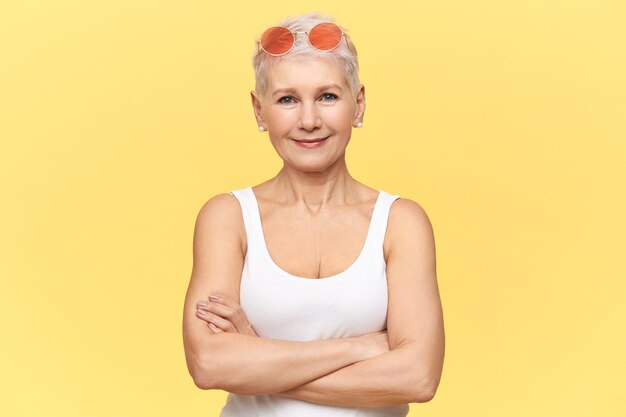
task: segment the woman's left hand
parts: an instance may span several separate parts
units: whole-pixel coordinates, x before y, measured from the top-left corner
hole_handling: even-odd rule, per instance
[[[215,333],[229,332],[234,333],[247,334],[253,336],[258,337],[252,326],[249,322],[240,305],[234,301],[226,298],[221,295],[216,299],[202,300],[196,304],[196,317],[197,317],[207,322],[209,329]]]

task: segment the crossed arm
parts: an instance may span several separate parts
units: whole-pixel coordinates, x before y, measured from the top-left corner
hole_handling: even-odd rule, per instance
[[[310,382],[278,394],[284,396],[321,404],[342,406],[379,407],[391,406],[413,402],[427,402],[434,396],[434,390],[428,380],[420,380],[419,376],[423,370],[419,369],[408,370],[406,365],[415,360],[414,350],[409,346],[405,346],[343,368]]]
[[[288,342],[269,339],[258,338],[246,318],[240,306],[233,301],[223,298],[219,301],[210,302],[198,307],[197,317],[211,324],[211,331],[218,337],[231,338],[231,346],[241,348],[242,355],[230,350],[226,359],[215,353],[221,350],[213,348],[213,363],[220,362],[223,370],[212,367],[213,374],[226,374],[225,378],[217,378],[203,388],[216,388],[249,395],[273,394],[327,405],[373,407],[383,407],[415,402],[424,402],[432,398],[426,380],[420,379],[419,369],[408,369],[407,364],[415,363],[415,350],[409,343],[390,351],[387,332],[374,332],[384,337],[370,337],[373,333],[365,336],[304,342]],[[309,364],[315,367],[327,366],[326,370],[319,369],[320,376],[310,380],[313,370],[307,369]],[[365,345],[374,344],[374,350]],[[271,352],[265,350],[264,341]],[[247,360],[257,361],[256,366]],[[340,342],[347,342],[342,348]],[[244,355],[246,351],[255,353]],[[240,342],[235,341],[242,335]],[[260,339],[262,343],[254,345]],[[228,363],[229,359],[237,362]],[[279,356],[274,357],[271,351]]]
[[[201,280],[193,277],[216,277],[229,272],[236,276],[238,256],[232,255],[231,263],[236,271],[220,271],[219,265],[229,265],[222,257],[229,251],[221,250],[222,262],[203,263],[196,261],[186,300],[184,323],[185,350],[189,369],[199,387],[207,389],[214,388],[250,395],[273,394],[323,404],[341,406],[384,407],[405,403],[429,401],[435,394],[441,375],[444,352],[443,319],[435,272],[434,239],[430,222],[420,206],[410,200],[402,199],[394,203],[389,219],[388,236],[391,242],[387,264],[388,292],[389,296],[387,326],[388,348],[372,356],[373,339],[355,338],[292,342],[257,337],[238,304],[238,284],[229,286],[226,282],[213,282],[208,286],[200,286]],[[214,244],[199,237],[222,232],[222,237],[229,222],[210,221],[219,214],[219,203],[199,214],[194,241],[194,262],[197,250],[205,254],[221,252]],[[215,292],[222,294],[222,300],[212,301],[206,296]],[[236,245],[233,241],[229,253],[236,254]],[[228,204],[224,197],[222,208]],[[195,303],[202,300],[204,307]]]

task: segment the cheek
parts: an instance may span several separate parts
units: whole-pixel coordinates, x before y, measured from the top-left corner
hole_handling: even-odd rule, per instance
[[[352,123],[352,116],[351,109],[345,108],[346,109],[341,109],[337,111],[333,111],[328,113],[326,119],[328,123],[334,125],[338,129],[343,129],[350,128]]]
[[[291,124],[295,123],[297,120],[294,112],[284,111],[276,111],[268,113],[268,119],[270,123],[274,128],[278,130],[285,129],[289,129]]]

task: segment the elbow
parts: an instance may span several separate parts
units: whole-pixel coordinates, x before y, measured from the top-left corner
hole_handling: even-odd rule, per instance
[[[436,388],[425,387],[419,390],[418,391],[418,392],[413,395],[412,402],[421,403],[425,403],[431,401],[434,397],[436,392]]]
[[[205,375],[193,373],[192,376],[194,383],[199,389],[205,390],[209,390],[213,388],[213,384],[208,379]]]
[[[212,384],[208,377],[206,372],[198,361],[194,361],[194,363],[188,365],[188,369],[194,383],[197,387],[203,390],[208,390],[212,388]]]
[[[188,363],[188,369],[195,385],[202,390],[216,389],[216,385],[213,376],[215,375],[215,371],[206,365],[212,362],[210,358],[202,357],[205,355],[195,355]]]
[[[194,383],[198,388],[203,390],[207,390],[211,389],[210,386],[203,378],[192,376]]]
[[[418,383],[414,384],[414,388],[411,402],[422,403],[428,402],[432,400],[436,393],[439,383],[439,378],[420,378]]]
[[[215,389],[216,385],[211,377],[212,371],[207,369],[200,364],[196,364],[190,372],[195,385],[202,390],[206,390]]]
[[[202,390],[221,389],[220,385],[222,381],[218,380],[218,376],[222,371],[219,365],[223,362],[221,353],[224,349],[220,338],[213,335],[202,341],[194,343],[186,343],[185,348],[187,367],[190,375],[195,385]]]

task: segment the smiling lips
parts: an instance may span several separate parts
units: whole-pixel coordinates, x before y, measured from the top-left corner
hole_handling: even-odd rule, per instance
[[[293,139],[295,143],[299,146],[303,148],[312,149],[320,148],[324,146],[328,137],[324,138],[320,138],[308,139],[299,140]]]
[[[294,141],[301,143],[314,143],[322,141],[328,138],[316,138],[314,139],[304,139],[300,140],[298,139],[294,139]]]

